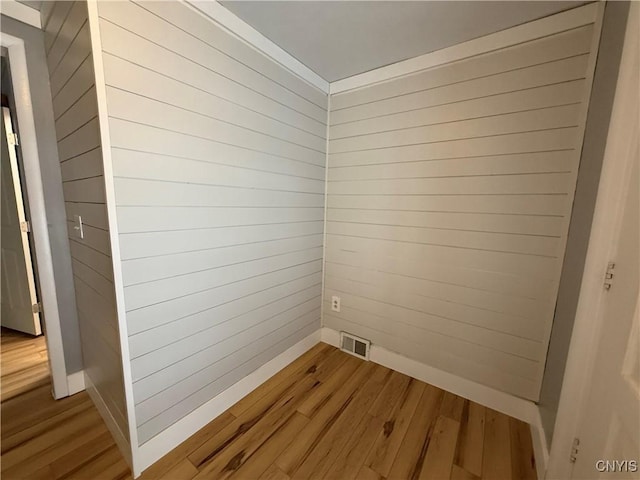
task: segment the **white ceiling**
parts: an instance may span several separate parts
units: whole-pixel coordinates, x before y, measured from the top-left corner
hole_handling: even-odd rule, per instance
[[[555,1],[288,1],[220,1],[225,7],[326,80],[330,82],[453,45],[581,5],[588,2]]]

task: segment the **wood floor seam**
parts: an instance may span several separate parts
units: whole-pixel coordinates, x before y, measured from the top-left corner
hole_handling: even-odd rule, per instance
[[[529,425],[469,400],[371,362],[361,360],[320,342],[190,437],[141,474],[140,480],[303,480],[312,479],[345,480],[482,480],[537,480],[536,469]],[[57,401],[52,400],[44,337],[33,338],[3,330],[1,360],[2,420],[2,462],[0,467],[3,479],[62,480],[84,479],[115,480],[132,480],[130,470],[86,392]]]

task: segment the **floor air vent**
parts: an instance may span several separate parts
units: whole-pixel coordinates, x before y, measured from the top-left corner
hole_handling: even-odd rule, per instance
[[[345,332],[341,332],[341,349],[346,352],[353,355],[368,361],[369,359],[370,341],[360,338]]]

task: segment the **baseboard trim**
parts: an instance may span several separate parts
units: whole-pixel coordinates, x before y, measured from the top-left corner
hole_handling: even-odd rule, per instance
[[[84,369],[74,373],[67,376],[68,394],[70,396],[85,390],[85,380]]]
[[[321,331],[317,330],[294,345],[241,380],[142,445],[138,447],[137,462],[142,472],[174,448],[194,434],[226,410],[314,346],[321,341]]]
[[[87,392],[112,435],[116,444],[131,468],[132,465],[132,454],[129,442],[118,426],[102,397],[91,381],[91,380],[85,373],[84,378],[84,382]]]
[[[422,363],[376,345],[371,345],[369,360],[427,383],[528,423],[531,427],[532,439],[539,479],[543,480],[548,458],[548,452],[538,407],[535,403],[455,375]],[[323,326],[321,330],[321,341],[339,348],[340,332]]]

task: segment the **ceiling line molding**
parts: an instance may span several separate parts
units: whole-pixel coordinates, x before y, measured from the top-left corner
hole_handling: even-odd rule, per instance
[[[598,9],[598,1],[563,12],[484,36],[416,57],[356,75],[330,83],[330,95],[337,94],[383,82],[409,74],[483,54],[520,43],[537,39],[552,34],[586,25],[595,22]]]
[[[234,14],[215,0],[185,0],[187,4],[237,36],[262,53],[266,55],[308,83],[325,93],[329,94],[329,83],[309,68]]]
[[[0,13],[31,26],[41,29],[41,23],[40,12],[37,10],[14,0],[2,0],[1,3]]]

